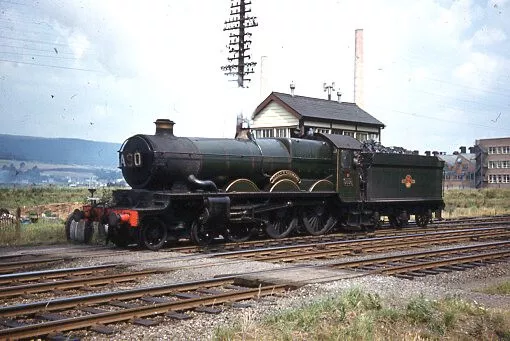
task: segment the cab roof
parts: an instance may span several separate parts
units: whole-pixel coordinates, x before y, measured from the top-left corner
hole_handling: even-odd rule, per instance
[[[320,139],[325,141],[339,149],[358,150],[362,150],[362,143],[354,138],[349,136],[334,134],[318,133],[313,134]]]

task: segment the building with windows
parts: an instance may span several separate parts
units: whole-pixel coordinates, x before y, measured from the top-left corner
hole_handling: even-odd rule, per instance
[[[477,188],[483,188],[487,187],[492,188],[510,188],[510,137],[504,138],[496,138],[476,140],[474,148],[476,155],[476,163],[475,180]]]
[[[446,189],[456,189],[475,188],[476,155],[471,152],[473,148],[470,148],[470,153],[466,153],[466,147],[460,147],[460,152],[456,151],[449,155],[437,155],[437,157],[445,162],[444,167],[444,176],[443,187]]]
[[[381,131],[385,126],[384,124],[353,103],[344,102],[314,98],[276,92],[272,92],[255,110],[252,116],[251,130],[256,138],[277,137],[300,137],[317,132],[332,134],[348,135],[362,141],[372,139],[381,142]]]

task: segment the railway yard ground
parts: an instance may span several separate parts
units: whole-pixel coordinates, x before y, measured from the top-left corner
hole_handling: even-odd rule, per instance
[[[316,237],[294,237],[275,241],[259,240],[238,244],[216,244],[206,249],[190,246],[163,249],[158,252],[135,249],[120,249],[112,246],[63,244],[50,246],[4,247],[0,249],[0,339],[34,338],[100,340],[167,339],[171,340],[288,339],[296,340],[315,339],[510,339],[510,216],[503,215],[498,217],[449,220],[434,223],[427,228],[385,229],[369,233],[342,233]]]

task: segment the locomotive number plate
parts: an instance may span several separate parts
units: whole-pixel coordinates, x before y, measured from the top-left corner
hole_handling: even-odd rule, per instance
[[[121,152],[119,161],[120,167],[140,167],[142,166],[142,162],[141,153],[137,152],[133,152],[135,153],[122,153]]]

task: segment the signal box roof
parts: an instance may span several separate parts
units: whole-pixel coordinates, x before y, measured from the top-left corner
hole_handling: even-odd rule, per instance
[[[384,124],[353,103],[307,97],[277,92],[273,92],[254,110],[253,117],[257,116],[269,103],[273,101],[281,105],[292,114],[299,119],[305,119],[316,120],[340,123],[358,123],[380,128],[385,128]]]

